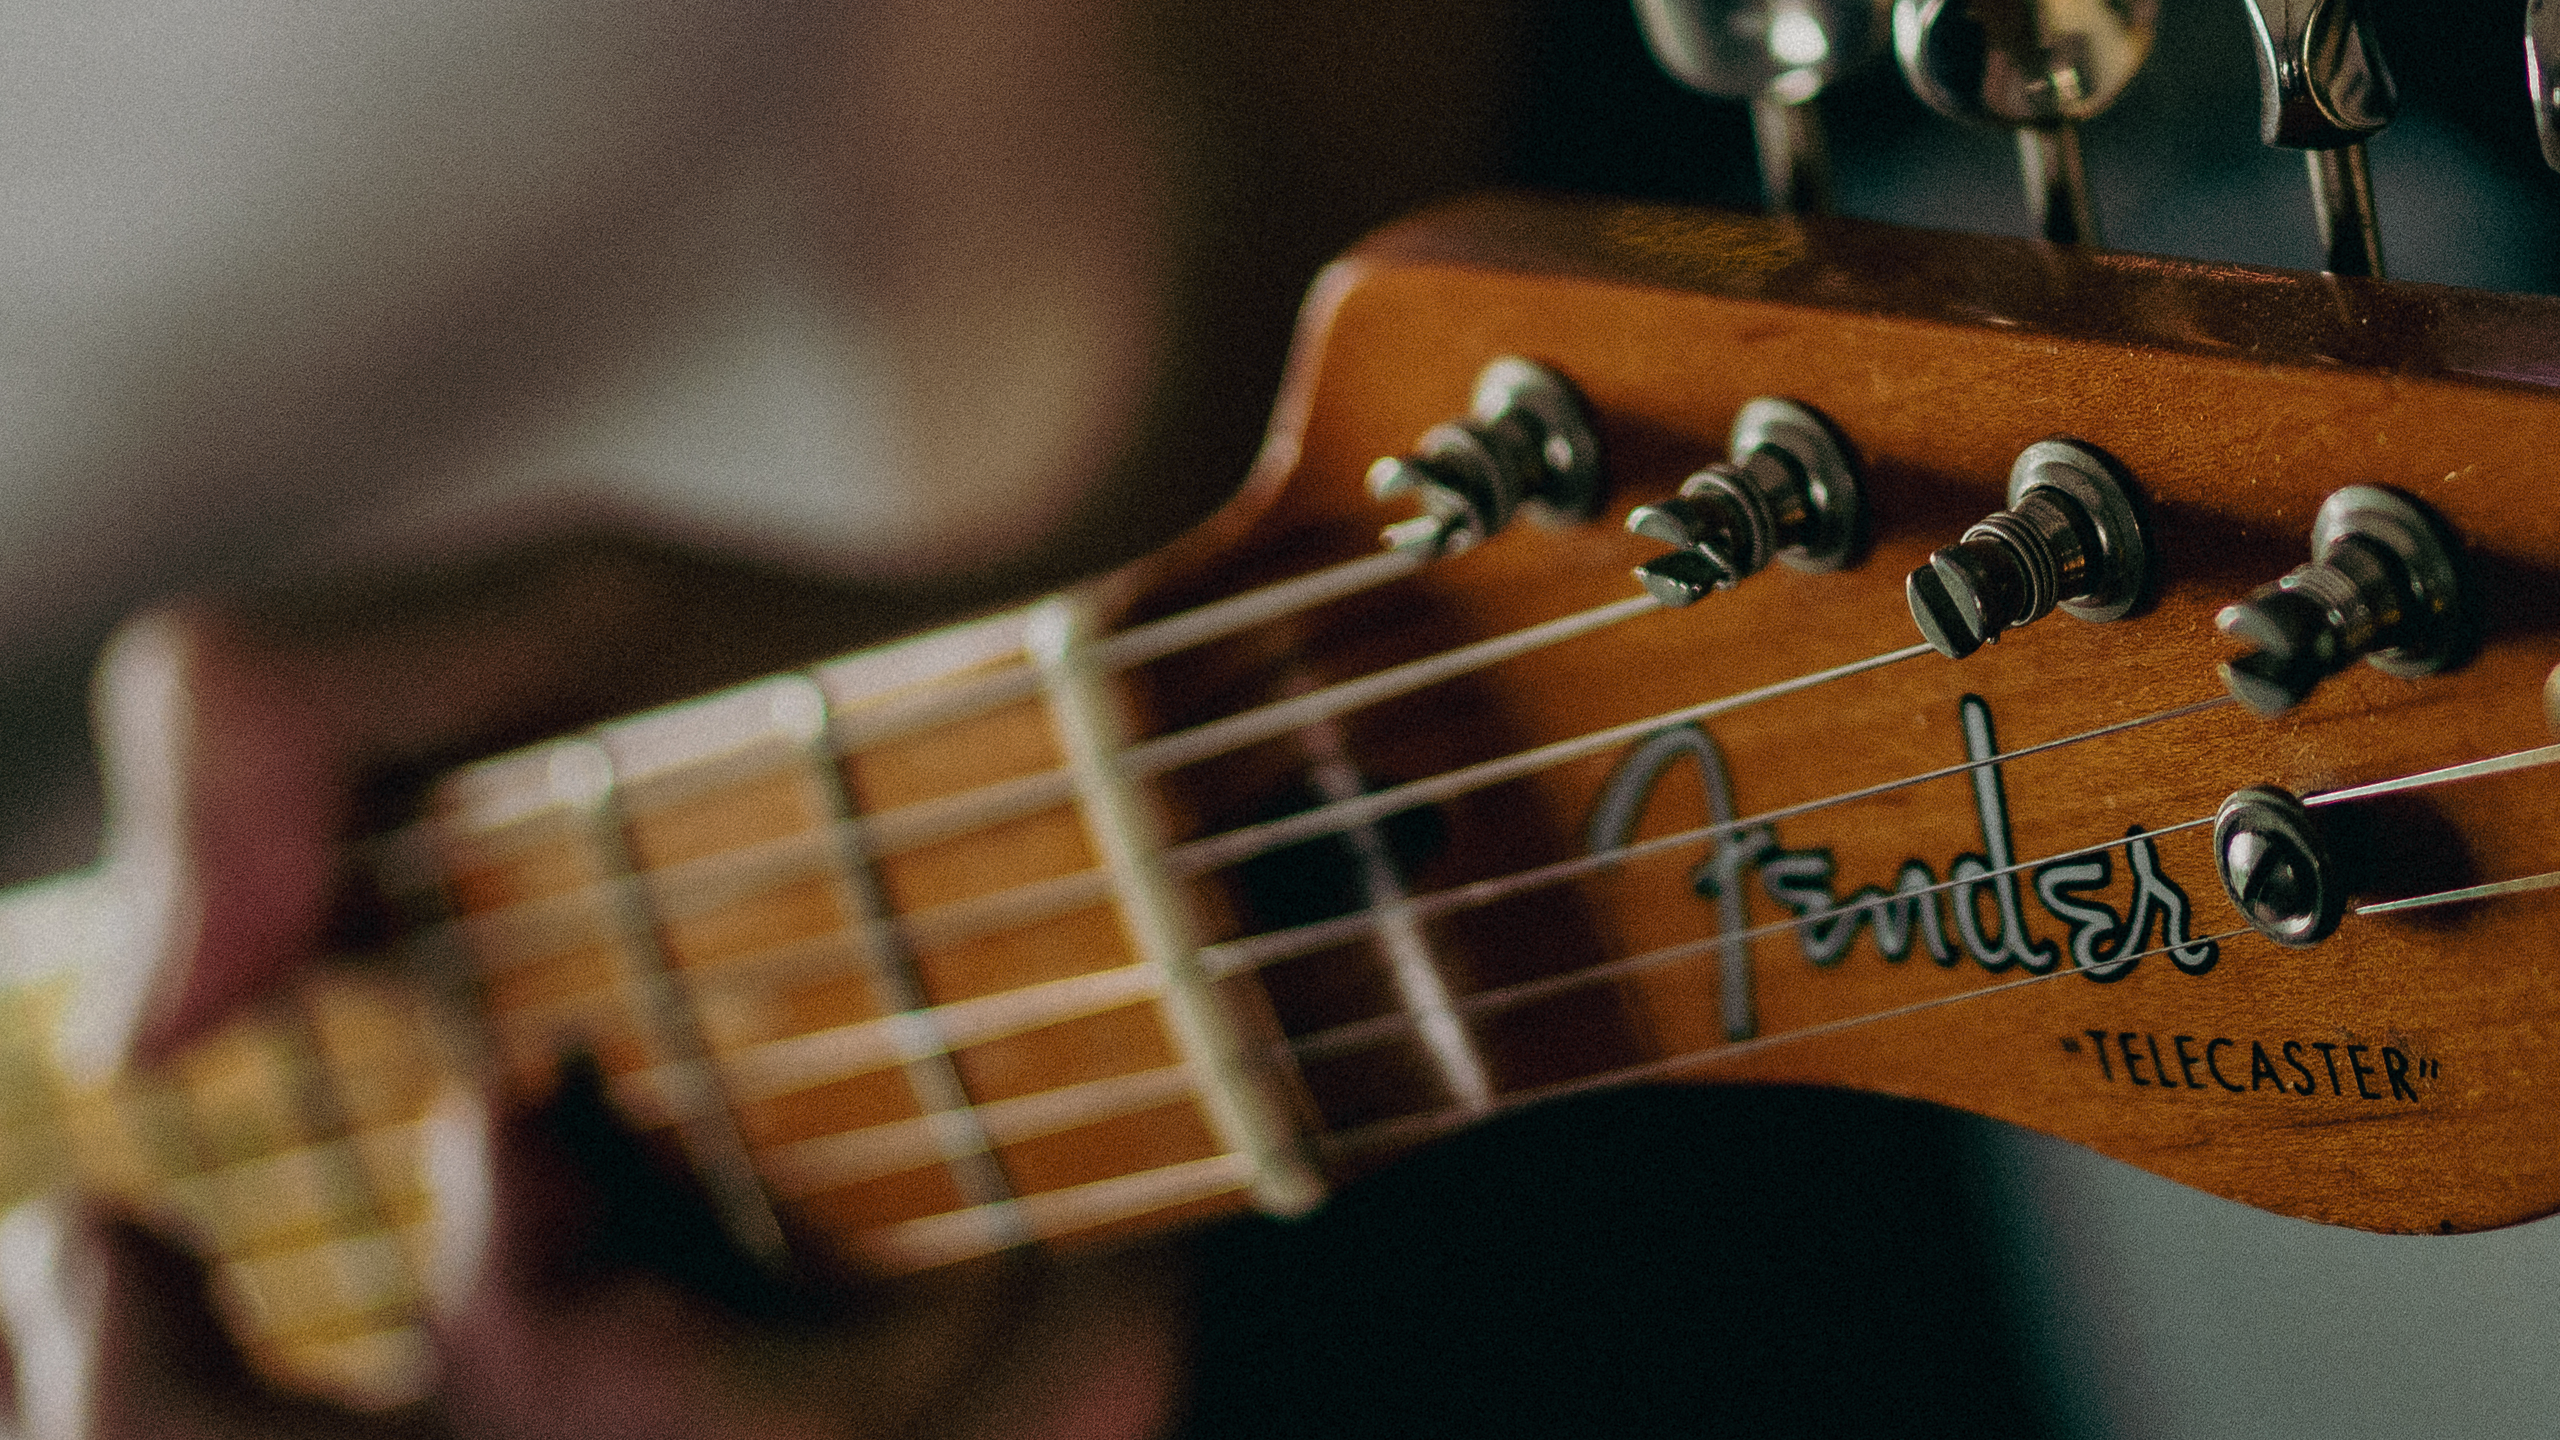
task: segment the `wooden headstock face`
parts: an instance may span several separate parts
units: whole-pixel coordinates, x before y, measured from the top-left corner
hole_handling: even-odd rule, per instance
[[[1634,594],[1628,568],[1662,551],[1617,522],[1723,452],[1732,417],[1754,396],[1786,396],[1828,416],[1862,457],[1869,543],[1860,564],[1830,575],[1773,568],[1687,608],[1641,616],[1345,719],[1349,750],[1373,787],[1391,786],[1910,647],[1904,577],[2006,500],[2012,461],[2047,436],[2073,436],[2120,461],[2143,497],[2157,574],[2141,607],[2104,625],[2053,614],[1959,661],[1928,654],[1709,718],[1628,768],[1635,741],[1434,807],[1443,847],[1407,878],[1418,897],[1590,852],[1600,812],[1629,840],[1742,822],[1572,881],[1429,922],[1457,1011],[1475,1027],[1496,1095],[1580,1087],[1614,1074],[1849,1085],[1935,1100],[2061,1135],[2202,1188],[2286,1213],[2387,1231],[2459,1231],[2513,1223],[2560,1207],[2549,898],[2535,893],[2366,917],[2353,906],[2560,869],[2560,838],[2540,823],[2560,776],[2534,768],[2315,811],[2338,845],[2346,914],[2333,936],[2296,950],[2259,935],[2223,891],[2210,817],[2243,786],[2331,792],[2548,744],[2541,689],[2560,652],[2560,515],[2537,499],[2560,409],[2560,304],[2424,287],[2228,269],[1876,227],[1512,200],[1457,205],[1388,231],[1336,266],[1312,302],[1260,485],[1145,605],[1198,594],[1200,553],[1338,560],[1385,518],[1356,489],[1370,463],[1463,409],[1476,372],[1497,355],[1529,356],[1571,379],[1597,416],[1612,496],[1606,518],[1563,530],[1526,525],[1264,642],[1267,665],[1339,679],[1520,629]],[[2344,486],[2385,485],[2425,503],[2460,539],[2481,643],[2450,671],[2406,679],[2354,664],[2273,720],[2216,700],[2239,645],[2215,633],[2216,613],[2310,559],[2315,511]],[[1459,1115],[1442,1056],[1376,1017],[1399,1004],[1363,942],[1264,969],[1286,1028],[1334,1034],[1297,1057],[1339,1154],[1389,1146]],[[1265,805],[1273,768],[1236,760],[1169,779],[1203,826]],[[1198,720],[1214,686],[1172,662],[1140,682],[1168,727]],[[1964,771],[1962,766],[2148,717],[2155,723]],[[1730,777],[1730,809],[1699,779],[1704,762]]]

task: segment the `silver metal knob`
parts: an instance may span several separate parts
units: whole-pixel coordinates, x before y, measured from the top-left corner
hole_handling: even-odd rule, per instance
[[[2321,681],[2363,659],[2389,674],[2411,677],[2442,671],[2468,656],[2477,638],[2461,578],[2458,542],[2442,521],[2407,497],[2380,486],[2350,486],[2327,497],[2314,519],[2311,561],[2219,613],[2215,624],[2221,632],[2254,648],[2219,668],[2231,692],[2260,715],[2274,716],[2302,702]]]
[[[2552,0],[2529,0],[2526,21],[2525,49],[2532,106],[2544,158],[2555,169],[2560,169],[2560,4]]]
[[[2228,898],[2254,928],[2280,944],[2298,947],[2311,946],[2332,932],[2343,917],[2346,887],[2308,810],[2292,793],[2276,787],[2253,787],[2232,794],[2218,810],[2214,832],[2218,874]]]
[[[1588,520],[1598,513],[1603,493],[1600,444],[1584,403],[1572,385],[1553,370],[1524,359],[1504,356],[1488,365],[1475,382],[1468,417],[1431,427],[1408,455],[1381,458],[1368,470],[1367,486],[1376,500],[1408,498],[1420,503],[1424,514],[1388,527],[1382,537],[1390,548],[1452,554],[1493,536],[1521,509],[1555,521]]]
[[[2159,0],[1896,0],[1893,16],[1895,52],[1906,79],[1924,103],[1952,118],[2015,131],[2029,203],[2040,235],[2058,244],[2101,243],[2078,148],[2076,126],[2107,109],[2148,58],[2156,27]]]
[[[1938,550],[1906,579],[1906,599],[1923,638],[1947,657],[1959,659],[2058,608],[2082,620],[2101,623],[2125,617],[2145,598],[2151,577],[2151,550],[2131,481],[2111,457],[2078,441],[2056,437],[2028,447],[2012,466],[2008,508],[1971,526],[1956,544]]]
[[[1628,515],[1627,529],[1678,548],[1635,569],[1646,590],[1665,605],[1684,606],[1757,573],[1773,560],[1800,571],[1821,573],[1843,569],[1855,558],[1863,537],[1863,510],[1856,464],[1847,443],[1820,413],[1793,401],[1764,397],[1747,402],[1732,425],[1728,461],[1713,464],[1688,477],[1676,498],[1637,508]]]
[[[1636,15],[1655,60],[1670,75],[1698,93],[1749,104],[1769,206],[1780,212],[1818,213],[1829,209],[1829,159],[1812,100],[1838,75],[1884,50],[1888,0],[1635,0]]]
[[[2305,150],[2326,270],[2343,275],[2382,276],[2383,262],[2364,142],[2387,126],[2397,111],[2396,89],[2374,37],[2365,0],[2246,0],[2262,86],[2262,139],[2270,146]]]

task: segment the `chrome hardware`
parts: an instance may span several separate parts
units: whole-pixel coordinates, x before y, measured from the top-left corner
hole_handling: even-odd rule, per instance
[[[2440,520],[2400,493],[2377,486],[2350,486],[2327,497],[2314,518],[2311,561],[2220,612],[2217,629],[2254,649],[2219,668],[2231,692],[2263,717],[2279,714],[2305,699],[2318,683],[2361,658],[2389,674],[2410,677],[2441,671],[2467,656],[2475,639],[2460,581],[2459,543]]]
[[[2111,457],[2078,441],[2057,437],[2031,445],[2014,462],[2008,489],[2010,507],[1971,526],[1956,544],[1938,550],[1907,579],[1906,594],[1914,620],[1927,642],[1950,658],[1963,658],[2013,628],[2031,623],[2058,608],[2084,621],[2107,622],[2132,612],[2149,587],[2150,549],[2132,483]]]
[[[2226,894],[2252,927],[2281,944],[2297,947],[2313,945],[2333,931],[2344,914],[2345,896],[2341,878],[2306,807],[2291,793],[2275,787],[2252,787],[2230,795],[2217,813],[2213,839],[2219,875]]]
[[[2525,49],[2531,103],[2543,155],[2550,166],[2560,170],[2560,0],[2529,0],[2526,21]]]
[[[2305,150],[2326,271],[2343,275],[2381,276],[2383,265],[2364,142],[2385,128],[2396,114],[2397,92],[2373,33],[2365,0],[2247,0],[2262,90],[2262,139],[2270,146]]]
[[[1637,567],[1635,574],[1647,591],[1666,605],[1683,606],[1759,572],[1773,559],[1801,572],[1822,573],[1845,568],[1855,556],[1863,531],[1858,473],[1849,446],[1820,413],[1789,400],[1764,397],[1747,402],[1730,432],[1729,461],[1715,463],[1688,477],[1676,498],[1636,508],[1627,518],[1628,530],[1680,548]]]
[[[1588,520],[1598,513],[1603,491],[1598,437],[1581,397],[1560,374],[1528,360],[1505,356],[1490,363],[1477,379],[1467,418],[1431,427],[1409,455],[1378,459],[1366,474],[1370,494],[1381,501],[1410,495],[1425,513],[1387,528],[1381,536],[1390,548],[1440,554],[1459,552],[1499,532],[1519,509],[1552,520]]]
[[[1925,104],[1951,118],[2015,131],[2022,173],[2038,234],[2055,244],[2100,244],[2074,127],[2108,108],[2149,57],[2160,0],[1896,0],[1893,17],[1895,53],[1908,83]]]
[[[1883,50],[1887,33],[1886,0],[1634,0],[1637,17],[1655,61],[1676,80],[1703,95],[1748,103],[1770,207],[1779,212],[1820,213],[1829,209],[1829,164],[1818,116],[1811,102],[1835,77]]]

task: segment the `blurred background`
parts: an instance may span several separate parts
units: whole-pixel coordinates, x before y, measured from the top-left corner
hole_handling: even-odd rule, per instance
[[[1199,514],[1242,475],[1284,347],[1289,307],[1326,254],[1430,195],[1489,184],[1756,208],[1759,182],[1742,107],[1696,98],[1654,69],[1625,0],[1361,7],[1137,6],[1192,48],[1200,94],[1254,94],[1227,120],[1175,103],[1156,119],[1258,177],[1189,193],[1200,251],[1228,263],[1217,376],[1165,402],[1115,401],[1192,437],[1123,456],[1095,483],[1013,488],[1008,477],[1049,462],[1030,422],[984,424],[981,480],[917,484],[917,432],[898,408],[895,331],[776,205],[764,157],[803,111],[733,97],[797,92],[848,50],[798,43],[818,6],[660,3],[507,5],[455,0],[392,17],[285,0],[193,6],[88,0],[0,9],[0,564],[0,876],[23,879],[86,859],[100,810],[83,695],[97,645],[131,607],[195,588],[272,584],[401,555],[448,554],[566,516],[922,593],[880,613],[922,614],[1137,553]],[[1949,1121],[1927,1140],[1954,1168],[1929,1183],[1982,1218],[2010,1308],[2002,1327],[1912,1335],[1914,1345],[1984,1347],[2031,1362],[2033,1403],[2063,1433],[2158,1437],[2550,1434],[2560,1410],[2560,1225],[2451,1239],[2381,1239],[2260,1215],[2001,1126]],[[2404,110],[2370,150],[2393,277],[2509,291],[2560,291],[2560,177],[2542,167],[2524,87],[2521,0],[2374,0]],[[2257,83],[2240,0],[2166,0],[2158,51],[2116,106],[2084,129],[2088,169],[2109,241],[2133,251],[2303,269],[2317,263],[2300,159],[2257,143]],[[2028,233],[2009,137],[1960,127],[1923,109],[1884,63],[1824,94],[1843,213],[1923,227]],[[1275,101],[1262,76],[1371,39],[1367,66]],[[1292,115],[1323,141],[1298,148],[1254,128]],[[1033,65],[997,77],[1035,93],[1055,79]]]

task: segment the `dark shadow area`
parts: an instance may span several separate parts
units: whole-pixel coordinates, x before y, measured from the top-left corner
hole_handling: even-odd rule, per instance
[[[2005,1314],[1960,1155],[1971,1120],[1921,1104],[1812,1089],[1647,1090],[1555,1105],[1503,1119],[1366,1178],[1309,1221],[1234,1225],[1207,1238],[1202,1377],[1188,1434],[1201,1437],[1668,1436],[1999,1437],[2045,1433],[2013,1363],[2021,1344]]]

